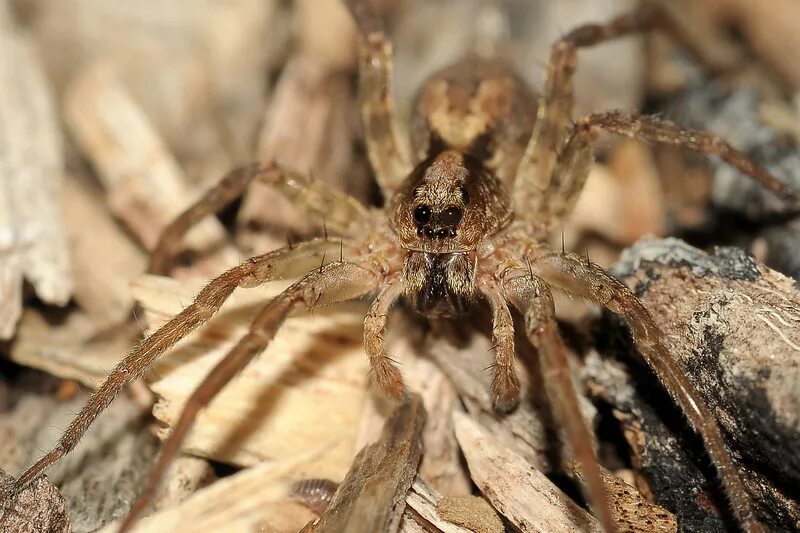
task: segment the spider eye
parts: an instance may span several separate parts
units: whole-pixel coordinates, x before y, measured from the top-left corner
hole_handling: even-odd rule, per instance
[[[420,205],[415,208],[413,212],[413,218],[416,223],[420,225],[429,223],[431,219],[431,209],[426,205]]]
[[[447,226],[455,226],[459,224],[463,217],[463,213],[462,209],[456,206],[450,206],[442,212],[439,216],[440,222]]]

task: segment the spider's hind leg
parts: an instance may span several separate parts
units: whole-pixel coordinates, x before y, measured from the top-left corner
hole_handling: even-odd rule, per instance
[[[800,192],[795,191],[745,155],[728,144],[723,138],[706,132],[684,128],[678,124],[659,118],[621,110],[601,113],[595,113],[582,118],[572,127],[557,157],[552,173],[552,178],[538,199],[536,223],[552,228],[571,213],[584,186],[593,158],[592,143],[595,137],[595,130],[602,129],[612,133],[654,143],[665,144],[706,155],[716,155],[779,197],[800,206]]]
[[[700,393],[672,357],[664,342],[664,335],[649,312],[628,288],[605,271],[602,267],[572,253],[551,253],[532,259],[532,271],[552,286],[561,289],[571,295],[591,300],[624,317],[631,330],[636,348],[661,383],[680,407],[691,425],[704,441],[706,448],[716,467],[733,511],[743,530],[749,533],[764,533],[764,529],[756,519],[751,501],[727,448],[715,415],[704,401]]]
[[[278,189],[297,206],[320,220],[324,220],[327,226],[340,233],[346,234],[353,223],[364,219],[368,210],[357,200],[346,194],[327,189],[324,183],[314,181],[302,174],[281,167],[275,164],[252,164],[237,168],[227,174],[192,205],[184,211],[164,229],[155,248],[150,257],[147,273],[163,275],[168,273],[173,259],[188,231],[207,216],[217,213],[240,197],[253,181],[259,181]]]

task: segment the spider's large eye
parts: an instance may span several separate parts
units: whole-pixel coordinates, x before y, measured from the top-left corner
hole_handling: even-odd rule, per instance
[[[420,205],[415,208],[413,212],[413,218],[416,223],[420,225],[429,223],[431,219],[431,209],[426,205]]]
[[[455,226],[459,224],[463,217],[463,213],[462,209],[456,206],[450,206],[442,212],[439,216],[439,221],[443,224],[447,226]]]

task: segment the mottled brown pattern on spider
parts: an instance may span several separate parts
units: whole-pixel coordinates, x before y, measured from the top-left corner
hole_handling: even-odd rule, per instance
[[[492,309],[495,355],[491,388],[496,409],[512,410],[519,400],[519,382],[514,372],[514,307],[524,316],[525,332],[540,354],[545,386],[574,455],[582,469],[588,498],[606,532],[617,528],[586,424],[582,420],[555,317],[551,287],[596,302],[627,319],[639,352],[704,441],[741,528],[763,532],[712,413],[665,348],[662,333],[648,311],[628,289],[587,258],[563,251],[549,251],[542,241],[545,232],[569,214],[589,172],[595,128],[708,154],[717,154],[777,194],[797,202],[797,195],[719,138],[635,113],[598,113],[572,123],[572,79],[578,49],[636,32],[660,27],[681,44],[689,43],[668,16],[650,4],[603,25],[587,25],[570,32],[553,46],[544,93],[539,100],[505,64],[467,59],[434,75],[422,89],[415,108],[413,152],[400,134],[391,88],[391,48],[367,0],[347,0],[360,31],[360,85],[364,128],[370,161],[388,209],[370,209],[349,196],[325,189],[321,184],[274,165],[254,165],[233,171],[166,230],[151,262],[163,272],[189,226],[238,197],[254,179],[277,187],[315,219],[324,219],[340,237],[316,239],[249,259],[209,282],[190,305],[133,350],[111,373],[64,433],[57,446],[23,474],[9,492],[22,488],[74,447],[84,432],[127,383],[144,373],[159,355],[210,318],[235,289],[276,279],[301,278],[262,308],[239,343],[222,359],[190,397],[153,470],[148,489],[130,511],[122,529],[127,530],[144,509],[199,412],[241,369],[266,348],[288,313],[374,294],[364,325],[364,342],[377,386],[387,395],[400,399],[406,395],[401,374],[385,350],[383,334],[390,307],[403,296],[421,314],[450,316],[466,312],[473,303],[483,299]]]

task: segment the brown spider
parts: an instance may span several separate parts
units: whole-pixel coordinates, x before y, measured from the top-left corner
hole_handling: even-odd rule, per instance
[[[64,433],[56,447],[21,475],[12,489],[22,489],[73,448],[90,425],[127,383],[143,374],[163,352],[210,318],[237,287],[251,287],[274,279],[301,278],[262,308],[245,335],[206,377],[187,402],[151,474],[148,488],[132,508],[121,529],[127,530],[143,510],[202,408],[239,372],[267,347],[288,313],[375,294],[364,324],[364,344],[378,388],[397,400],[406,395],[401,375],[384,349],[383,334],[389,309],[402,296],[415,311],[430,316],[453,316],[466,311],[475,300],[484,299],[492,310],[495,359],[491,389],[495,407],[502,412],[515,407],[521,390],[512,364],[515,355],[512,307],[524,315],[527,336],[541,355],[546,386],[573,452],[583,469],[588,497],[606,532],[616,530],[588,429],[580,414],[554,312],[552,288],[593,301],[626,318],[639,351],[704,441],[739,524],[746,531],[762,531],[713,415],[665,348],[659,326],[631,291],[588,259],[563,251],[551,251],[543,244],[549,231],[569,215],[585,182],[593,154],[591,146],[596,129],[719,156],[783,198],[798,200],[784,185],[719,138],[655,118],[627,112],[594,113],[571,123],[573,100],[571,81],[578,49],[658,26],[699,58],[667,14],[650,5],[603,25],[584,25],[566,35],[553,45],[543,97],[538,97],[506,63],[471,58],[439,71],[424,86],[417,97],[412,125],[413,153],[400,136],[391,89],[391,47],[367,0],[347,0],[360,32],[360,82],[362,113],[369,158],[386,202],[384,209],[367,208],[351,197],[274,165],[253,165],[235,170],[169,226],[151,259],[150,272],[163,273],[189,227],[237,198],[256,179],[278,188],[309,213],[322,216],[341,239],[318,238],[251,258],[213,279],[184,310],[132,350],[94,393]]]

